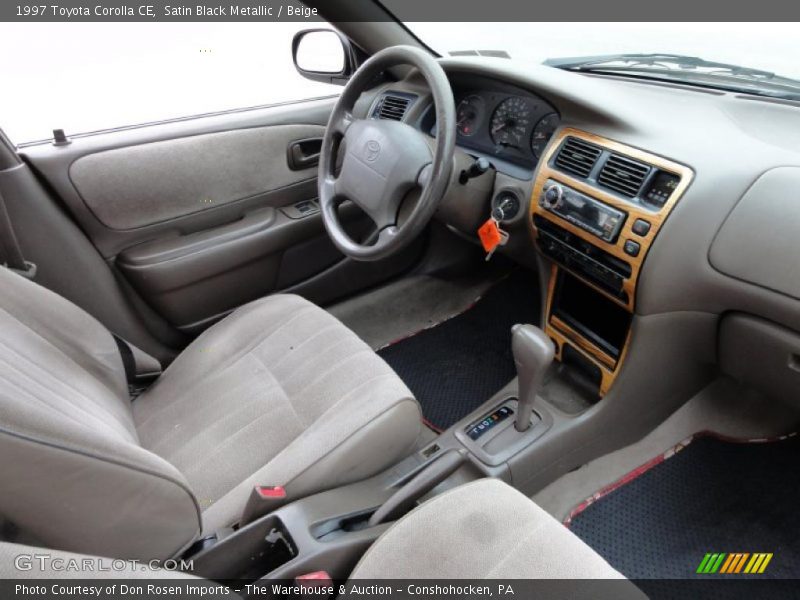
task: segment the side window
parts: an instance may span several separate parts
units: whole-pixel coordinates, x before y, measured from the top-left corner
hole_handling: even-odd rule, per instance
[[[68,135],[201,114],[339,94],[342,87],[304,79],[293,65],[291,44],[294,34],[309,25],[289,22],[262,22],[258,23],[72,23],[68,27],[57,23],[0,23],[0,55],[12,57],[4,66],[4,92],[0,97],[0,124],[15,143],[49,139],[54,128],[64,129]]]

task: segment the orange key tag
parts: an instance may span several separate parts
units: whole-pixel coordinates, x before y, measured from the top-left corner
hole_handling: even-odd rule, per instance
[[[478,230],[478,235],[485,251],[491,254],[501,242],[503,238],[496,221],[492,218],[489,218]]]

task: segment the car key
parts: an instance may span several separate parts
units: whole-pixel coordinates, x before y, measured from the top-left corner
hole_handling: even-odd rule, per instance
[[[487,253],[485,260],[489,261],[498,247],[507,244],[509,237],[509,233],[501,229],[497,220],[492,216],[479,228],[478,235],[484,249]]]
[[[487,254],[484,260],[488,262],[492,257],[495,251],[500,247],[506,245],[510,236],[507,232],[498,228],[498,230],[501,236],[501,239],[499,243],[487,253]]]

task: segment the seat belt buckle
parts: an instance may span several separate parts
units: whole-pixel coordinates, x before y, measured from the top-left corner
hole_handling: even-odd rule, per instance
[[[25,267],[24,269],[8,267],[10,270],[27,279],[32,280],[34,279],[37,273],[37,265],[34,263],[25,260]]]
[[[253,491],[262,499],[266,501],[285,499],[287,496],[285,488],[281,486],[256,486]]]
[[[332,577],[325,571],[317,571],[295,577],[295,583],[299,588],[301,597],[306,598],[313,598],[321,600],[326,600],[334,598],[334,589]]]
[[[288,502],[288,494],[283,486],[263,486],[259,485],[254,487],[244,508],[240,522],[241,527],[275,510]]]

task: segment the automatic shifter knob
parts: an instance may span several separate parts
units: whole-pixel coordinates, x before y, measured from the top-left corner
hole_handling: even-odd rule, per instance
[[[525,431],[530,427],[534,402],[547,370],[553,361],[555,350],[553,343],[550,339],[541,329],[529,324],[517,324],[512,327],[512,350],[518,375],[519,389],[518,403],[515,427],[520,432]]]

